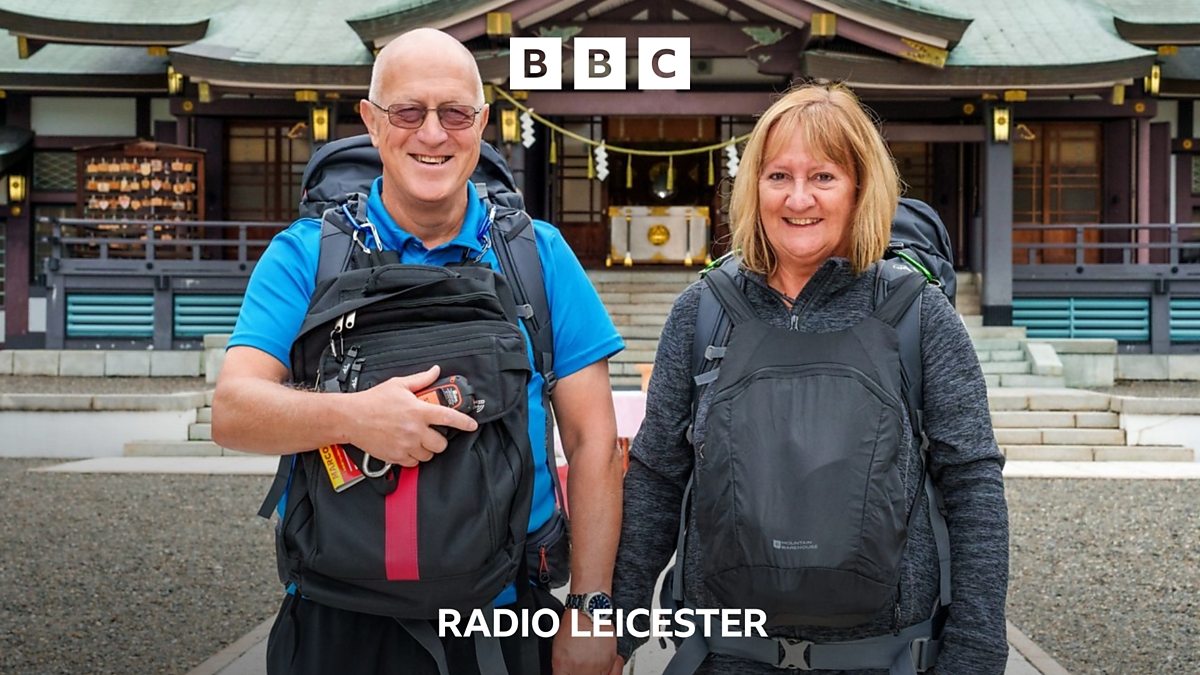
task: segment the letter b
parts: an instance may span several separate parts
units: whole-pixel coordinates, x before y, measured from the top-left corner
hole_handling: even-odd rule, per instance
[[[573,40],[574,62],[574,88],[578,90],[624,90],[626,86],[626,51],[624,38],[588,38],[578,37]]]
[[[515,37],[510,39],[510,67],[509,71],[510,85],[513,89],[530,90],[560,90],[562,86],[562,41],[557,38],[519,38]]]
[[[540,78],[546,74],[545,60],[546,56],[545,52],[538,50],[528,50],[525,54],[525,76],[528,78]]]
[[[599,51],[589,52],[591,58],[589,59],[590,77],[595,78],[601,78],[605,77],[611,73],[612,69],[608,62],[609,56],[606,52]]]

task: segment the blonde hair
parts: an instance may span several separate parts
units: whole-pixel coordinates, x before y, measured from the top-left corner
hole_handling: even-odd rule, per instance
[[[857,181],[856,203],[852,213],[849,257],[854,273],[858,274],[883,256],[890,238],[891,225],[900,195],[900,182],[894,161],[877,128],[852,91],[844,85],[829,83],[803,84],[788,92],[766,110],[755,126],[743,152],[739,173],[735,179],[730,202],[732,247],[740,250],[746,268],[767,276],[775,272],[778,260],[768,241],[759,216],[759,182],[762,169],[795,135],[799,135],[811,152],[820,159],[853,171]]]

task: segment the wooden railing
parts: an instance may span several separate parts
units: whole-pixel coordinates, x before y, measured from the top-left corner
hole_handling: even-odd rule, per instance
[[[42,220],[51,226],[51,255],[47,262],[49,272],[63,272],[84,261],[83,267],[92,273],[107,269],[128,273],[161,274],[170,269],[194,270],[208,268],[215,273],[242,272],[244,277],[271,239],[260,235],[273,235],[286,225],[276,223],[213,221],[126,221],[116,222],[63,218]]]
[[[1093,265],[1200,265],[1200,224],[1134,224],[1118,223],[1054,224],[1050,225],[1014,223],[1014,263],[1033,265],[1067,264],[1076,266]],[[1017,235],[1024,232],[1061,235],[1069,233],[1070,239],[1062,241],[1021,242]],[[1073,260],[1068,263],[1053,263],[1038,259],[1049,251],[1069,252]],[[1088,241],[1088,233],[1100,232],[1102,241]],[[1101,255],[1088,256],[1088,252],[1097,252]]]
[[[145,347],[151,344],[157,349],[196,347],[200,337],[193,331],[181,330],[177,309],[205,303],[209,298],[229,305],[229,298],[242,296],[255,263],[274,235],[286,225],[276,223],[209,221],[107,221],[61,218],[41,221],[49,226],[51,254],[44,263],[48,286],[46,347]],[[123,316],[133,312],[132,307],[143,307],[134,321]],[[73,318],[68,319],[71,298],[75,298]],[[135,331],[129,328],[130,321],[142,327]],[[177,297],[186,295],[185,302],[176,302]]]

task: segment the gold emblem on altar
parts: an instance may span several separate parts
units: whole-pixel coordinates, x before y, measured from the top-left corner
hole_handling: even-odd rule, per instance
[[[648,229],[647,234],[647,240],[655,246],[661,246],[667,243],[670,238],[670,232],[669,228],[662,224],[655,224]]]

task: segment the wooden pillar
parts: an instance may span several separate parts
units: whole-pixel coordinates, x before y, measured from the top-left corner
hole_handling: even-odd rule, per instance
[[[32,180],[29,163],[10,168],[10,172],[23,172],[26,177],[26,201],[19,203],[11,203],[6,207],[7,215],[5,222],[5,283],[4,306],[5,315],[4,342],[7,348],[32,346],[28,339],[29,304],[32,251],[32,232],[28,196],[32,189]],[[31,129],[30,96],[23,94],[10,94],[6,101],[6,121],[9,125]],[[7,189],[4,183],[0,189]]]
[[[981,289],[981,302],[984,325],[1011,325],[1012,320],[1013,178],[1013,153],[1010,143],[995,143],[989,130],[983,145],[982,171],[983,175],[983,224],[984,236],[983,259],[983,285]],[[991,121],[990,109],[983,119]]]
[[[1149,118],[1143,117],[1137,119],[1137,152],[1136,156],[1137,168],[1137,182],[1136,207],[1137,223],[1143,225],[1150,223],[1150,170],[1151,145],[1150,122]],[[1141,245],[1137,250],[1137,263],[1142,265],[1150,263],[1150,248]],[[1139,228],[1137,232],[1137,240],[1139,244],[1147,244],[1150,240],[1150,230],[1146,228]]]

